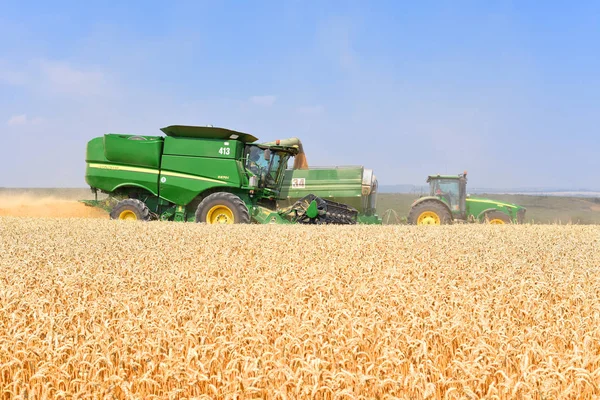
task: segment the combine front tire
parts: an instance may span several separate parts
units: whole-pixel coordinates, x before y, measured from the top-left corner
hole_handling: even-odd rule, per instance
[[[129,220],[134,220],[149,221],[151,217],[148,207],[142,201],[135,199],[126,199],[117,203],[110,213],[110,219]]]
[[[424,201],[411,208],[407,219],[409,224],[418,225],[439,225],[451,223],[452,218],[450,213],[444,205],[436,201]]]
[[[509,216],[506,214],[502,212],[498,211],[491,211],[487,213],[486,213],[484,217],[484,222],[490,224],[509,224],[512,222]]]
[[[223,192],[218,192],[210,195],[203,199],[198,206],[195,215],[195,219],[197,223],[202,222],[209,224],[219,224],[250,223],[250,217],[248,209],[243,201],[237,196],[231,193]]]

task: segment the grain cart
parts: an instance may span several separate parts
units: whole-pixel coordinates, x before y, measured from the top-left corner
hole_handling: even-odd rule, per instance
[[[291,168],[286,170],[282,187],[280,199],[277,203],[283,208],[291,205],[308,194],[311,193],[320,197],[345,204],[358,210],[357,222],[363,224],[382,224],[382,220],[376,213],[377,190],[378,182],[372,170],[359,166],[309,167],[305,163],[306,168]]]
[[[454,222],[486,222],[492,224],[523,223],[526,209],[518,205],[467,195],[466,190],[467,175],[466,170],[463,174],[455,175],[430,175],[427,180],[430,187],[430,192],[429,196],[422,197],[413,202],[407,219],[409,224],[424,225],[433,225],[448,224]]]
[[[327,166],[309,167],[302,145],[300,143],[298,152],[294,158],[293,168],[286,168],[279,199],[277,203],[279,207],[289,207],[309,194],[325,199],[341,203],[358,210],[357,222],[363,224],[382,224],[382,220],[376,213],[377,190],[378,182],[372,170],[359,166]],[[281,145],[287,141],[278,141],[266,143],[270,145],[276,144]]]
[[[358,211],[352,207],[308,193],[285,208],[277,206],[288,160],[302,152],[302,144],[297,138],[257,145],[257,138],[249,134],[222,128],[174,125],[160,129],[166,136],[146,136],[110,133],[94,138],[87,143],[85,180],[96,195],[96,200],[82,200],[85,204],[106,209],[112,219],[189,221],[211,223],[261,223],[354,224],[357,220]],[[98,200],[98,191],[109,196],[104,200]]]

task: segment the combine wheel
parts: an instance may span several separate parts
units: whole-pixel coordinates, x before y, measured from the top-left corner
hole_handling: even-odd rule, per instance
[[[509,216],[506,214],[502,212],[498,211],[491,211],[487,213],[486,213],[484,217],[484,221],[485,223],[494,224],[509,224],[512,222]]]
[[[442,204],[436,201],[424,201],[416,205],[409,211],[408,220],[409,224],[418,225],[439,225],[451,223],[451,215],[447,208]]]
[[[134,220],[149,221],[151,218],[150,212],[147,206],[142,201],[135,199],[130,198],[121,201],[117,203],[110,213],[110,219],[129,220]]]
[[[250,223],[250,217],[248,209],[243,201],[237,196],[231,193],[223,192],[218,192],[210,195],[203,199],[198,206],[195,215],[195,219],[197,223],[202,222],[209,224],[220,224]]]

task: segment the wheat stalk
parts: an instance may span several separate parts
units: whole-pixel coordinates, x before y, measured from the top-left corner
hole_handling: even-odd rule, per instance
[[[129,223],[106,220],[0,217],[0,398],[108,398],[281,399],[304,398],[329,399],[405,398],[417,399],[511,398],[592,398],[600,395],[600,230],[593,226],[492,226],[478,225],[431,227],[389,226],[213,226],[173,223]]]

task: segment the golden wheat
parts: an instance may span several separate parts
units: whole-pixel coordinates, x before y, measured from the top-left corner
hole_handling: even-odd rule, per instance
[[[441,227],[371,226],[213,226],[164,222],[128,223],[121,221],[0,217],[0,386],[3,398],[278,398],[412,398],[533,398],[595,398],[600,392],[600,228],[576,226],[445,226]]]
[[[0,216],[34,217],[73,218],[71,217],[84,218],[103,218],[108,219],[108,213],[100,208],[89,207],[77,201],[65,199],[64,196],[36,196],[29,194],[24,194],[4,195],[0,193]]]

